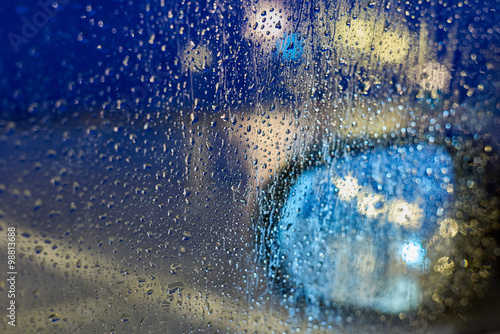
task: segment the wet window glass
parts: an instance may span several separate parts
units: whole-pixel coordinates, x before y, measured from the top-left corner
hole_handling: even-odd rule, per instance
[[[0,185],[0,295],[2,333],[304,333],[396,332],[480,333],[500,331],[499,245],[500,23],[496,1],[341,1],[319,0],[90,1],[62,0],[31,2],[14,0],[0,8]]]

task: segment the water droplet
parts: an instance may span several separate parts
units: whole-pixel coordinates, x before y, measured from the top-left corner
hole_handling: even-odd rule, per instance
[[[55,314],[50,315],[49,318],[52,322],[56,322],[60,320],[61,320],[60,314],[59,316],[56,312]]]
[[[184,284],[181,282],[175,282],[168,285],[168,293],[171,294],[176,292],[177,291],[182,291],[184,288]]]

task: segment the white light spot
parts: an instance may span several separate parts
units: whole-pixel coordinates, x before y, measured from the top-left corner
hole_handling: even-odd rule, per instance
[[[421,245],[421,244],[418,243],[414,241],[409,241],[411,242],[406,242],[401,248],[400,253],[402,260],[407,264],[411,266],[421,264],[424,258],[425,252]]]
[[[344,179],[337,177],[333,179],[333,182],[339,190],[338,194],[341,199],[344,200],[349,200],[357,196],[359,191],[361,187],[359,186],[358,181],[356,178],[350,176],[346,176],[345,179]]]

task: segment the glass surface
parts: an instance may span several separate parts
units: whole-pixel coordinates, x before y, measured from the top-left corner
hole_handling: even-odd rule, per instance
[[[496,1],[218,1],[89,1],[85,0],[15,1],[2,5],[0,31],[0,253],[0,333],[400,333],[483,333],[500,331],[499,230],[500,41],[499,10]]]

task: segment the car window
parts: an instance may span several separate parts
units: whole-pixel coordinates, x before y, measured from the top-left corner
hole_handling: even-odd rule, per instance
[[[3,47],[0,51],[0,203],[2,332],[224,333],[421,332],[446,333],[493,332],[499,330],[498,246],[499,216],[499,25],[494,1],[220,1],[57,1],[32,3],[17,1],[1,10]]]

